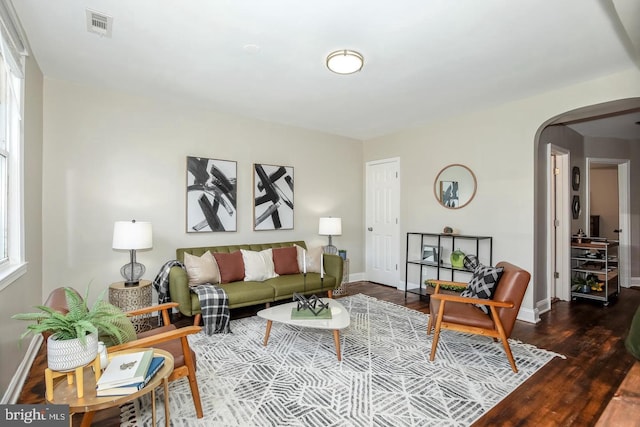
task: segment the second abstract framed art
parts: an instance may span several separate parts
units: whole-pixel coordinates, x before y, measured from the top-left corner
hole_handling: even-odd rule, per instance
[[[293,229],[294,225],[294,172],[293,167],[262,164],[254,164],[254,183],[253,187],[254,195],[254,230],[280,230]]]

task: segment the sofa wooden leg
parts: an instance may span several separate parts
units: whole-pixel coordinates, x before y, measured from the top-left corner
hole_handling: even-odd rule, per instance
[[[201,313],[199,313],[194,316],[194,326],[199,326],[201,319]]]
[[[332,290],[328,290],[328,298],[332,299],[333,297],[333,292]]]

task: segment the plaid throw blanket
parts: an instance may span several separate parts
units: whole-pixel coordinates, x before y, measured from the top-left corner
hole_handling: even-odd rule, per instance
[[[162,304],[171,301],[169,286],[169,277],[170,271],[172,267],[177,266],[181,268],[186,270],[184,265],[180,262],[176,260],[170,260],[163,265],[160,269],[159,272],[153,282],[153,285],[157,292],[158,296],[158,304]]]
[[[204,326],[204,331],[207,335],[211,335],[215,333],[231,333],[229,322],[230,320],[230,312],[228,306],[228,297],[224,289],[208,283],[191,287],[191,290],[198,294],[200,302],[202,318]]]
[[[229,327],[230,313],[228,306],[228,297],[223,289],[214,285],[208,284],[204,284],[190,289],[199,295],[204,330],[207,335],[215,333],[226,333],[231,332]],[[171,301],[169,285],[169,274],[172,267],[177,266],[186,271],[184,264],[176,260],[170,260],[163,265],[152,283],[158,294],[158,303],[161,304]],[[162,317],[158,316],[159,325],[162,326]]]

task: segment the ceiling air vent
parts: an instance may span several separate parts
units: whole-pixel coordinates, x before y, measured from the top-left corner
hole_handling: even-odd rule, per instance
[[[112,32],[112,28],[113,18],[105,14],[94,11],[87,9],[86,11],[87,31],[94,33],[101,35],[99,36],[111,37]]]

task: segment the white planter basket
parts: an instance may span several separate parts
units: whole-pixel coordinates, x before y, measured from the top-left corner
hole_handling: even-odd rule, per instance
[[[98,338],[97,334],[89,334],[86,338],[86,346],[83,346],[79,339],[63,340],[57,340],[50,336],[47,341],[47,362],[50,369],[56,371],[68,371],[87,364],[96,358],[98,351]]]

